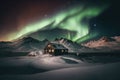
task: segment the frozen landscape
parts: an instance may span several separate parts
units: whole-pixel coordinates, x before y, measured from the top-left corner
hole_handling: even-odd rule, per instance
[[[87,59],[82,60],[78,57],[71,55],[56,56],[44,55],[38,55],[40,56],[32,57],[27,56],[21,57],[13,57],[1,58],[0,61],[0,80],[118,80],[120,79],[119,75],[120,75],[119,67],[120,68],[120,61],[119,57],[113,56],[109,57],[111,56],[102,57],[101,55],[102,58],[96,58],[98,59],[102,59],[102,61],[108,59],[108,62],[104,63],[105,62],[100,62],[100,60],[95,62],[95,56],[93,57],[89,63]],[[110,57],[112,60],[116,60],[114,62],[110,61],[109,60]]]
[[[43,54],[43,49],[45,44],[49,43],[49,41],[47,40],[41,41],[37,41],[37,40],[30,37],[25,38],[12,42],[1,42],[2,47],[1,45],[0,60],[0,80],[118,80],[120,79],[119,74],[120,76],[120,69],[119,71],[120,65],[120,56],[119,52],[120,46],[119,47],[120,41],[120,37],[118,36],[114,37],[110,37],[112,38],[104,37],[103,37],[97,40],[90,41],[86,43],[80,44],[82,45],[73,42],[69,40],[63,38],[55,40],[69,49],[70,49],[68,54],[65,54],[56,56],[48,54]]]
[[[0,0],[0,58],[0,80],[120,80],[120,10],[120,4],[119,0]]]

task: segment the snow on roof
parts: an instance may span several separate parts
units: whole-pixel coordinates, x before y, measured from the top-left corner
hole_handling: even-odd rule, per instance
[[[63,44],[57,43],[52,43],[54,42],[50,43],[55,49],[68,49],[62,45]]]

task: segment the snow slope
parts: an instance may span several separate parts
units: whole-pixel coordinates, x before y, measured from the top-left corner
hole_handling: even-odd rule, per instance
[[[11,57],[1,58],[0,61],[0,80],[120,80],[120,62],[117,61],[115,62],[105,64],[101,63],[90,63],[82,61],[78,58],[74,56],[70,55],[72,56],[66,55],[68,56],[60,56],[42,55],[41,53],[41,55],[34,57],[25,56],[23,57]],[[105,59],[107,58],[103,58],[101,59]]]
[[[51,69],[50,71],[42,72],[34,74],[22,74],[14,75],[16,74],[10,75],[11,74],[7,75],[0,75],[0,80],[120,80],[120,62],[113,63],[107,64],[92,64],[92,65],[85,63],[84,64],[80,62],[80,63],[76,65],[77,64],[72,65],[72,66],[67,63],[66,63],[61,59],[58,57],[54,58],[56,57],[49,58],[51,57],[45,59],[49,59],[48,61],[44,60],[41,62],[40,60],[36,61],[35,60],[35,65],[33,66],[39,67],[39,68],[44,66],[44,68],[49,69],[47,68]],[[52,65],[56,66],[57,69],[54,68],[56,67],[50,66]],[[61,66],[65,68],[57,68]],[[45,67],[46,64],[49,67]],[[24,60],[23,58],[22,60]],[[26,59],[27,61],[27,58]],[[13,61],[14,63],[14,60]],[[43,64],[40,64],[41,63]]]

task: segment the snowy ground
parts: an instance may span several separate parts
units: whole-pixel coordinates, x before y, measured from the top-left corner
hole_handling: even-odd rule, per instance
[[[57,56],[43,55],[39,55],[41,56],[31,57],[27,56],[21,57],[11,57],[1,58],[0,61],[0,80],[120,80],[120,76],[119,78],[120,72],[120,64],[119,60],[118,62],[103,64],[105,63],[90,63],[86,61],[82,61],[82,60],[74,56]]]

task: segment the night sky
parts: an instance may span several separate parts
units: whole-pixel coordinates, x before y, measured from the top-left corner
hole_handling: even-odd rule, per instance
[[[63,11],[63,12],[69,9],[70,10],[72,10],[74,6],[84,5],[84,7],[82,11],[86,14],[85,10],[88,9],[89,11],[89,7],[101,7],[106,6],[106,8],[100,12],[99,11],[99,15],[93,14],[95,15],[94,17],[88,16],[89,17],[90,17],[89,21],[85,21],[89,19],[83,18],[82,23],[87,24],[89,23],[90,29],[94,29],[98,31],[102,35],[106,35],[113,36],[120,35],[119,33],[120,29],[120,19],[119,21],[120,15],[119,6],[118,2],[115,2],[115,0],[107,0],[103,2],[99,0],[100,1],[92,0],[22,0],[2,0],[0,2],[0,41],[7,41],[18,38],[19,37],[27,34],[30,33],[31,30],[25,30],[25,29],[27,25],[27,29],[29,28],[28,24],[32,25],[30,27],[30,29],[34,29],[35,27],[37,29],[35,25],[38,23],[43,23],[39,21],[45,18],[49,18],[53,20],[58,16],[54,17],[55,14],[58,14]],[[68,22],[64,22],[61,24],[56,24],[57,28],[59,25],[59,28],[62,27],[62,29],[66,29],[69,30],[68,27],[63,28],[62,24],[67,25],[66,24]],[[79,38],[77,35],[76,40]],[[21,33],[23,32],[24,34],[22,35]],[[69,19],[70,14],[69,16],[67,16]],[[93,10],[94,12],[95,14],[95,10]],[[49,23],[49,24],[50,25],[52,22]],[[76,17],[78,16],[73,15]],[[96,12],[98,10],[97,8]],[[54,20],[53,23],[55,23]],[[52,26],[54,27],[53,24]],[[19,35],[21,36],[16,36]],[[92,12],[92,8],[91,9]],[[82,13],[81,11],[80,13]],[[64,19],[63,21],[65,21]],[[34,22],[34,26],[33,24]],[[53,29],[52,27],[51,29]],[[66,13],[67,15],[67,12]],[[78,32],[79,34],[79,31]]]

